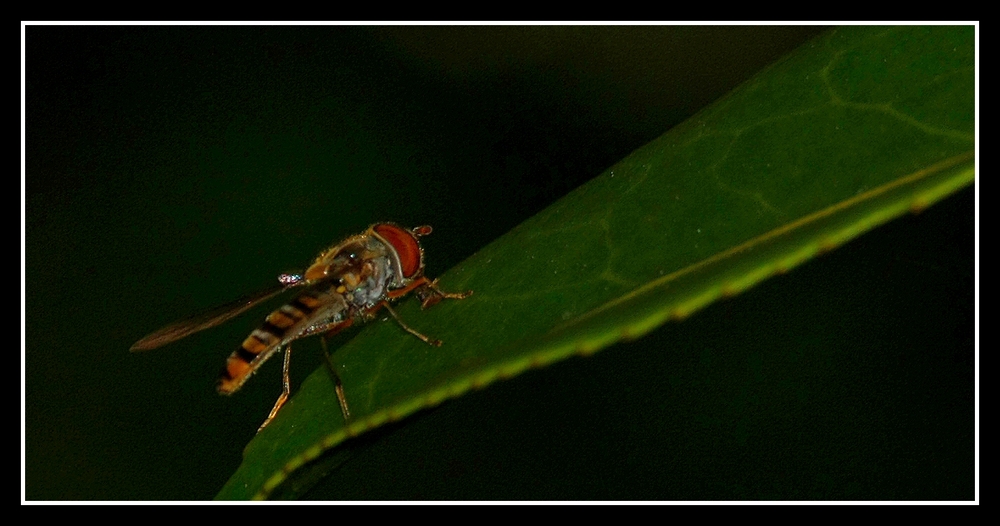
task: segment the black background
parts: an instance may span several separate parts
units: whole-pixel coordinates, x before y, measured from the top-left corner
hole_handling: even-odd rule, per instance
[[[427,273],[437,275],[695,112],[824,29],[820,27],[30,27],[26,28],[25,75],[25,497],[30,500],[194,500],[212,498],[240,462],[240,453],[279,390],[279,365],[271,363],[235,397],[218,397],[212,386],[225,357],[257,320],[235,322],[153,353],[129,354],[130,343],[164,323],[252,291],[339,238],[380,220],[433,225]],[[974,195],[970,188],[917,216],[903,218],[794,271],[640,340],[493,385],[350,444],[348,460],[311,499],[593,499],[600,500],[823,499],[973,499]],[[293,372],[303,376],[320,362],[318,350],[299,352]]]

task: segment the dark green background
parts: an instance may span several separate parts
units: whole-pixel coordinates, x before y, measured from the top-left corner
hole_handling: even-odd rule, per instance
[[[129,354],[130,343],[161,325],[267,285],[278,272],[302,266],[321,248],[380,219],[436,227],[427,243],[429,275],[435,276],[722,95],[823,28],[660,28],[28,27],[26,31],[25,322],[25,471],[26,499],[210,499],[239,464],[240,453],[280,390],[277,359],[232,398],[218,397],[212,386],[226,356],[263,315],[262,311],[152,353]],[[785,276],[640,340],[501,383],[348,445],[349,460],[313,497],[337,499],[971,499],[973,486],[973,195],[969,189],[920,215],[902,219]],[[318,343],[301,343],[292,365],[295,381],[319,364]],[[801,332],[814,336],[824,354],[782,344],[801,340]],[[887,348],[885,332],[905,334]]]

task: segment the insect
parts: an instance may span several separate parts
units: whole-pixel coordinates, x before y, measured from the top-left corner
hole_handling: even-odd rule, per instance
[[[327,336],[343,330],[354,323],[372,320],[380,309],[385,308],[404,330],[433,346],[440,346],[442,342],[428,337],[407,326],[388,303],[412,292],[421,300],[423,309],[445,299],[464,299],[473,292],[451,293],[440,291],[436,281],[424,277],[424,253],[418,239],[433,232],[429,225],[408,229],[392,223],[376,223],[360,234],[351,237],[321,252],[302,274],[280,274],[277,285],[201,314],[166,326],[144,337],[131,347],[131,352],[157,348],[195,333],[224,323],[256,305],[288,289],[304,289],[290,301],[268,315],[263,323],[246,338],[229,357],[218,381],[217,388],[220,394],[230,395],[236,392],[268,358],[285,348],[282,377],[282,392],[258,432],[270,423],[288,398],[290,392],[289,367],[292,342],[308,336],[321,335]],[[334,370],[338,400],[345,420],[350,416],[342,385]]]

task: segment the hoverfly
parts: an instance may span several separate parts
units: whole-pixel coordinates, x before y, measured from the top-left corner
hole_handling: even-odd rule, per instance
[[[473,292],[451,293],[441,291],[433,281],[424,276],[424,255],[418,239],[433,232],[430,225],[407,229],[391,223],[376,223],[360,234],[351,237],[321,252],[303,274],[281,274],[275,286],[199,315],[168,325],[136,342],[129,350],[138,351],[153,349],[223,323],[283,291],[293,288],[305,289],[290,301],[268,315],[263,323],[246,338],[229,357],[218,381],[217,388],[220,394],[230,395],[237,391],[266,360],[284,348],[285,354],[282,377],[282,392],[258,432],[271,422],[290,394],[289,367],[292,341],[318,334],[328,336],[349,327],[356,321],[368,321],[374,319],[379,309],[385,308],[404,330],[433,346],[440,346],[442,342],[428,337],[407,326],[388,303],[414,291],[425,309],[444,298],[461,299],[468,297]],[[349,418],[350,413],[340,380],[334,371],[338,399],[344,418]]]

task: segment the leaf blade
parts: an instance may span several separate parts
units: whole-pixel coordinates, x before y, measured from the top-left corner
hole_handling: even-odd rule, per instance
[[[339,414],[328,375],[320,370],[309,378],[273,425],[248,445],[246,462],[218,496],[224,498],[264,497],[299,467],[349,437],[465,392],[578,352],[593,352],[624,337],[636,337],[671,318],[681,318],[726,294],[737,293],[782,269],[786,270],[906,210],[923,207],[974,179],[973,120],[971,113],[971,28],[852,28],[832,32],[770,68],[705,111],[651,143],[486,248],[443,277],[442,286],[449,290],[474,289],[477,295],[461,302],[446,302],[422,314],[411,301],[398,310],[410,324],[447,342],[437,351],[408,340],[389,324],[372,326],[334,355],[358,419],[346,427],[328,416]],[[884,57],[904,57],[879,83],[867,81]],[[744,256],[773,237],[781,240],[779,250],[754,260]],[[960,42],[962,60],[944,61],[939,50]],[[928,98],[917,93],[948,84]],[[678,285],[678,276],[694,280],[685,288]],[[817,226],[832,214],[838,220],[831,225]],[[843,82],[853,75],[864,82]]]

